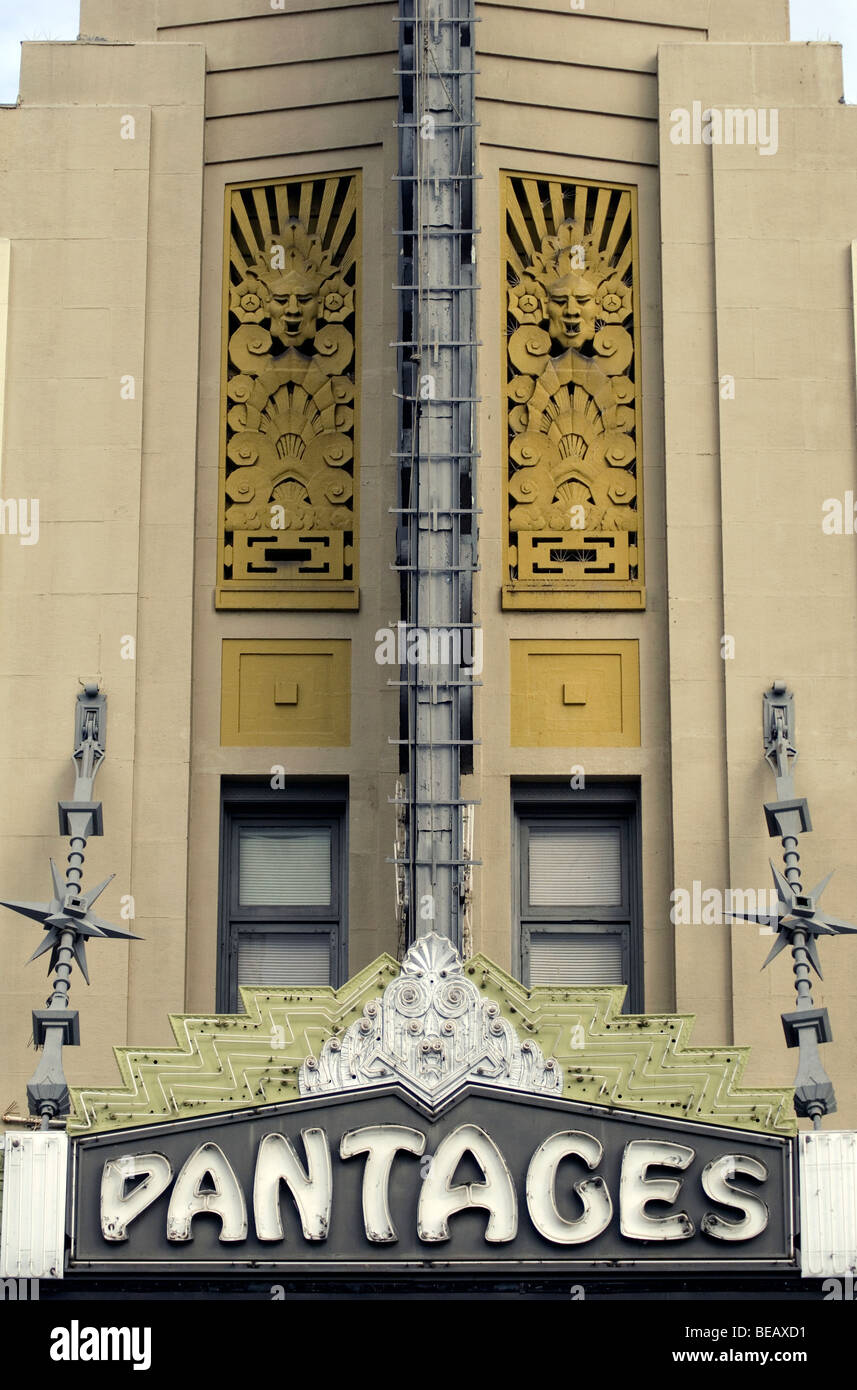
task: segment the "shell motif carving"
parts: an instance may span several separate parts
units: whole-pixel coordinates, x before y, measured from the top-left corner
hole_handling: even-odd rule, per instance
[[[223,490],[222,584],[256,582],[260,587],[323,581],[349,581],[353,578],[354,524],[355,297],[357,265],[357,189],[354,175],[302,181],[290,180],[233,190],[231,210]]]
[[[515,176],[506,177],[507,356],[509,496],[509,581],[520,588],[593,586],[609,580],[633,583],[638,575],[641,520],[637,507],[637,385],[634,335],[632,203],[630,190]]]
[[[469,1080],[534,1093],[561,1094],[563,1073],[554,1059],[545,1059],[535,1041],[520,1042],[512,1026],[501,1016],[497,1003],[485,999],[476,985],[465,974],[459,953],[448,939],[433,933],[419,939],[407,952],[398,978],[387,986],[381,998],[366,1005],[362,1017],[340,1037],[327,1040],[318,1058],[309,1057],[300,1068],[299,1083],[301,1094],[329,1093],[399,1081],[422,1100],[437,1103]]]

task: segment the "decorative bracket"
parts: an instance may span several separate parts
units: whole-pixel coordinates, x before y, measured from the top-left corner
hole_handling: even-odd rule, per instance
[[[99,691],[98,683],[88,683],[78,695],[75,713],[75,747],[71,758],[75,769],[75,784],[72,801],[76,803],[88,803],[92,801],[93,783],[106,754],[106,695]]]
[[[795,1010],[781,1015],[787,1044],[799,1050],[798,1071],[795,1082],[795,1109],[798,1116],[811,1118],[815,1129],[819,1129],[822,1117],[837,1110],[834,1089],[822,1063],[817,1046],[833,1039],[827,1010],[814,1006],[811,989],[811,969],[822,979],[816,939],[821,935],[857,934],[857,928],[820,910],[817,904],[833,873],[829,874],[808,893],[804,893],[801,881],[799,835],[812,829],[807,799],[794,796],[793,769],[798,756],[794,741],[795,720],[794,697],[783,681],[776,681],[763,697],[764,756],[775,774],[778,799],[764,806],[769,835],[782,841],[784,860],[784,874],[770,861],[778,898],[776,925],[777,938],[762,968],[766,967],[787,945],[791,949],[797,999]],[[736,914],[736,920],[762,922],[760,914]]]
[[[775,774],[779,799],[794,796],[793,783],[793,770],[799,754],[793,744],[795,729],[794,697],[783,681],[774,681],[770,690],[763,694],[763,734],[765,749],[765,757]]]

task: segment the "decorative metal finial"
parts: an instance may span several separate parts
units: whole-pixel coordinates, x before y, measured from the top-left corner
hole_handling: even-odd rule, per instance
[[[51,1118],[69,1113],[70,1102],[62,1057],[63,1045],[79,1045],[79,1013],[68,1005],[73,960],[77,962],[85,980],[89,983],[85,949],[86,937],[138,938],[133,933],[110,924],[91,912],[91,906],[114,876],[85,893],[81,891],[86,844],[90,836],[103,834],[102,804],[92,800],[94,779],[105,756],[106,696],[91,682],[77,696],[74,753],[75,782],[72,801],[58,803],[60,832],[70,838],[65,882],[51,859],[53,894],[49,903],[2,901],[2,905],[44,925],[45,935],[30,961],[50,950],[49,974],[55,975],[46,1009],[33,1011],[34,1044],[43,1049],[42,1058],[27,1088],[30,1113],[41,1116],[42,1129],[48,1129]]]
[[[856,927],[820,911],[817,904],[833,873],[828,874],[808,894],[802,890],[799,847],[799,833],[812,830],[807,799],[794,796],[793,770],[798,756],[794,743],[794,697],[783,681],[775,681],[763,698],[763,731],[766,760],[776,775],[777,800],[764,805],[769,834],[782,840],[785,874],[770,861],[778,898],[776,924],[777,938],[762,968],[766,967],[786,946],[791,947],[796,991],[796,1010],[781,1015],[788,1047],[799,1047],[799,1064],[795,1084],[795,1110],[799,1116],[812,1118],[814,1129],[820,1129],[822,1117],[837,1110],[834,1089],[821,1061],[817,1045],[833,1040],[827,1009],[813,1005],[811,968],[823,979],[817,948],[817,937],[857,932]],[[736,915],[737,919],[765,923],[770,919],[750,913]]]

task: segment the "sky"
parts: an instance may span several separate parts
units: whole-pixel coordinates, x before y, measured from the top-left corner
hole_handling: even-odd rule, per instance
[[[13,0],[0,0],[0,103],[14,103],[17,99],[20,56],[19,43],[25,39],[75,39],[78,31],[79,0],[28,0],[22,5]],[[857,0],[791,0],[791,37],[800,40],[834,40],[842,43],[844,48],[845,94],[849,102],[857,103]]]

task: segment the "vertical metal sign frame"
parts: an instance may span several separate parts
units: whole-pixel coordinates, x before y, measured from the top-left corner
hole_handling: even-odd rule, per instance
[[[462,654],[474,649],[472,577],[476,567],[475,429],[476,381],[474,214],[474,0],[399,0],[399,195],[398,440],[399,484],[397,554],[405,644],[400,676],[402,771],[407,771],[405,868],[408,940],[435,930],[461,947],[469,858],[465,843],[460,775],[473,767],[473,659],[464,664]]]

